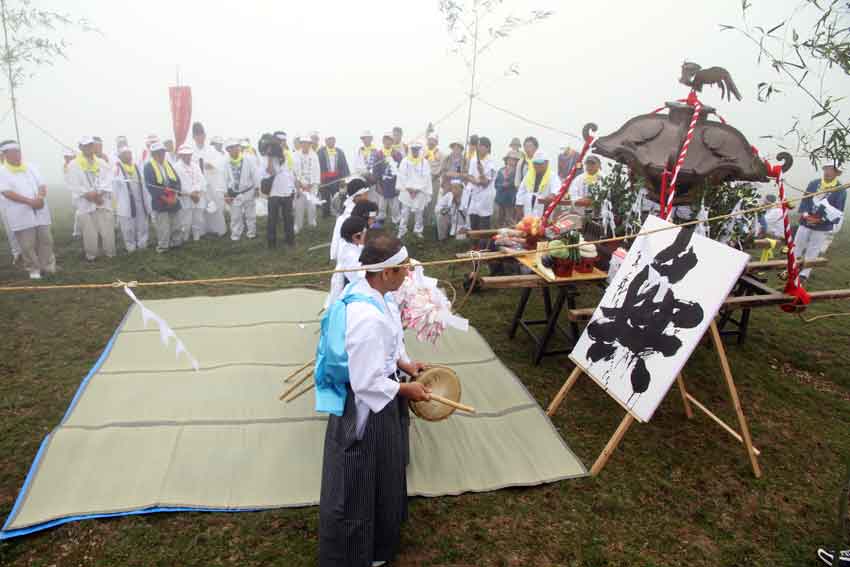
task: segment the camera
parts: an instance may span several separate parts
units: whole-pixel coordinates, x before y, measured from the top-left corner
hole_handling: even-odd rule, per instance
[[[260,138],[258,145],[259,154],[265,157],[273,157],[279,159],[284,159],[283,149],[280,141],[272,133],[265,133]]]

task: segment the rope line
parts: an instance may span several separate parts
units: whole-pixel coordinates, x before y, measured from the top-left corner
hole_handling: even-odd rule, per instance
[[[340,273],[363,271],[362,268],[332,269],[276,274],[266,274],[185,280],[170,280],[147,282],[131,281],[125,282],[120,279],[110,283],[84,284],[68,284],[33,286],[8,286],[0,287],[0,292],[22,292],[79,289],[108,289],[175,286],[180,285],[197,285],[295,278],[313,276],[324,276]],[[596,245],[633,240],[639,237],[700,224],[704,222],[714,222],[734,217],[756,213],[780,206],[784,203],[796,203],[830,193],[846,190],[850,187],[849,183],[837,187],[807,194],[802,197],[763,205],[702,220],[697,219],[668,227],[663,227],[634,234],[613,237],[573,244],[566,244],[564,248],[576,248],[588,244]],[[414,265],[410,263],[400,265],[397,267],[434,266],[441,266],[480,261],[480,257],[471,256],[467,258],[448,259],[420,262]],[[537,250],[524,250],[513,252],[504,252],[504,258],[511,258],[537,254]]]

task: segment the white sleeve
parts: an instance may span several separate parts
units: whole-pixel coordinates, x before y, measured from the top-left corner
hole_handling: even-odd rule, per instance
[[[108,192],[112,192],[113,188],[112,185],[113,173],[112,168],[106,161],[101,159],[100,168],[101,175],[99,177],[99,185],[98,190]]]
[[[384,341],[391,340],[378,320],[364,310],[376,310],[375,306],[365,302],[355,302],[347,306],[346,351],[348,356],[350,384],[357,400],[362,402],[374,413],[379,412],[398,395],[399,383],[384,375],[384,359],[379,353],[390,351],[390,345],[383,345],[383,348],[376,349],[375,341]]]
[[[83,175],[82,171],[79,167],[76,162],[72,162],[69,167],[67,176],[68,186],[73,196],[78,198],[89,191],[88,187],[82,182]]]
[[[587,196],[586,188],[584,182],[584,176],[579,176],[574,179],[570,186],[569,191],[569,195],[570,199],[574,201],[583,198]]]
[[[409,174],[410,164],[406,158],[404,158],[401,163],[398,169],[397,180],[396,186],[398,191],[402,190],[407,189],[408,185],[408,180]]]

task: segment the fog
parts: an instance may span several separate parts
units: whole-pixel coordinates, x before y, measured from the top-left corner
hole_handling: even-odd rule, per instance
[[[258,137],[261,132],[282,129],[291,135],[312,130],[337,135],[338,145],[351,154],[357,146],[360,130],[371,129],[376,136],[398,124],[408,138],[423,134],[427,123],[458,109],[437,126],[442,148],[465,133],[469,73],[462,59],[453,53],[437,1],[304,2],[246,0],[242,2],[114,2],[86,0],[77,3],[35,0],[34,5],[67,11],[96,25],[101,33],[63,32],[70,45],[66,57],[51,67],[38,67],[18,93],[25,159],[37,165],[50,183],[61,183],[61,143],[74,147],[81,135],[101,135],[111,153],[116,135],[126,135],[137,150],[148,133],[172,137],[168,90],[178,79],[193,90],[193,120],[203,121],[209,135]],[[741,2],[609,1],[584,2],[507,0],[498,13],[522,16],[532,8],[555,10],[555,15],[495,43],[479,60],[479,98],[565,132],[579,134],[585,121],[597,122],[601,134],[610,133],[633,115],[649,111],[688,92],[677,81],[683,59],[729,68],[745,100],[721,103],[719,90],[711,87],[701,96],[764,153],[776,154],[776,143],[759,137],[787,131],[794,115],[809,117],[814,104],[790,84],[768,104],[756,102],[757,83],[777,77],[767,64],[758,65],[756,47],[735,31],[719,32],[719,24],[742,24]],[[536,135],[550,155],[566,142],[579,147],[580,141],[523,121],[476,101],[473,106],[472,132],[489,136],[499,157],[513,136]],[[770,27],[800,3],[787,0],[755,0],[750,20]],[[798,186],[817,174],[802,156],[789,177]],[[836,92],[847,92],[847,78],[834,73],[825,86]],[[3,137],[14,137],[11,115],[2,122]],[[506,77],[504,70],[516,63],[520,75]]]

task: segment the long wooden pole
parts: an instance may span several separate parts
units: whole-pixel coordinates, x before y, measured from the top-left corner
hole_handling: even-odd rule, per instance
[[[6,60],[11,104],[17,142],[21,144],[16,103],[15,88],[13,77],[12,60],[12,53],[9,41],[7,25],[6,10],[6,4],[5,0],[0,0],[0,12],[2,12],[2,23],[4,35],[4,55]]]
[[[313,376],[313,370],[311,370],[298,380],[279,397],[280,400],[283,400],[299,386],[308,379]]]
[[[475,20],[473,42],[473,55],[471,72],[468,111],[466,130],[466,135],[464,145],[465,147],[469,143],[470,135],[472,110],[475,93],[475,82],[477,66],[478,50],[479,20],[479,15],[477,9],[478,0],[474,0],[473,5],[473,13]]]
[[[762,477],[762,472],[753,445],[746,418],[743,412],[742,408],[723,343],[715,321],[713,319],[710,326],[712,338],[735,410],[738,420],[741,433],[751,464],[754,473],[757,478]]]
[[[684,381],[681,372],[676,378],[678,386],[682,399],[686,416],[689,419],[693,418],[693,411],[690,405],[688,398],[688,393],[685,387]]]

